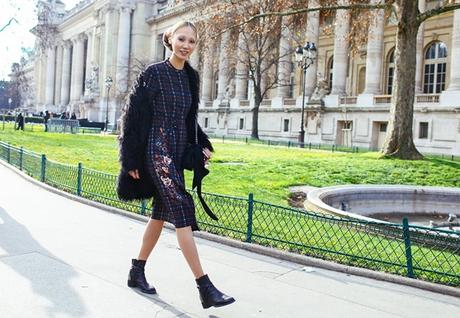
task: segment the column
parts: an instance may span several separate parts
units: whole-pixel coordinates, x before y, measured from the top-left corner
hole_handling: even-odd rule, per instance
[[[380,94],[381,90],[382,57],[383,47],[384,23],[384,12],[383,8],[378,10],[374,10],[372,19],[368,35],[366,66],[366,80],[364,94]],[[378,4],[384,2],[381,0],[371,0],[371,4]]]
[[[319,11],[314,11],[307,14],[307,20],[306,41],[313,43],[318,47],[319,37]],[[306,75],[305,92],[306,96],[311,96],[316,87],[317,83],[318,58],[314,62],[306,71]],[[310,0],[308,5],[313,8],[319,6],[319,0]]]
[[[279,48],[278,74],[278,82],[277,97],[285,98],[289,97],[290,89],[289,85],[290,81],[291,73],[291,66],[292,60],[290,40],[291,37],[289,27],[289,17],[283,17],[281,25],[281,34]]]
[[[416,64],[415,87],[415,94],[419,94],[423,93],[423,75],[424,53],[424,33],[425,23],[423,22],[419,27],[417,35],[416,52]],[[419,0],[419,11],[424,12],[426,8],[426,0]]]
[[[87,41],[87,52],[85,64],[85,90],[84,95],[89,95],[90,93],[91,80],[92,68],[93,62],[92,64],[93,50],[94,50],[93,46],[94,42],[93,37],[93,33],[92,31],[88,31],[87,33],[86,31]]]
[[[54,95],[55,75],[55,71],[56,53],[56,49],[53,45],[53,47],[47,49],[47,60],[46,83],[45,100],[45,104],[49,106],[54,104]]]
[[[460,10],[454,10],[453,26],[452,31],[453,32],[452,37],[451,54],[450,77],[448,89],[450,91],[460,91]],[[460,3],[460,1],[457,0],[457,3]]]
[[[196,46],[193,53],[192,54],[189,59],[189,62],[192,67],[196,70],[200,69],[199,68],[199,48],[200,47]]]
[[[54,97],[55,105],[57,106],[61,104],[61,92],[62,72],[63,52],[63,44],[62,42],[57,46],[56,69],[56,74],[55,76],[56,80],[55,79]]]
[[[219,60],[219,71],[218,86],[218,90],[217,99],[220,100],[224,99],[225,95],[226,88],[228,83],[228,67],[229,65],[228,60],[229,60],[228,56],[229,46],[230,33],[231,32],[227,31],[221,35],[221,39],[220,48],[219,55],[220,53]]]
[[[444,106],[449,106],[458,107],[460,98],[460,10],[455,10],[453,18],[452,37],[450,64],[450,74],[448,88],[441,94],[440,99],[440,104]],[[456,3],[460,3],[460,0],[457,0]]]
[[[213,56],[214,48],[213,50],[214,45],[210,44],[210,48],[202,50],[203,58],[202,80],[201,99],[203,102],[210,101],[212,96],[213,76]]]
[[[238,38],[237,57],[237,61],[235,79],[235,98],[240,100],[243,99],[247,99],[248,81],[248,65],[246,60],[248,51],[246,40],[244,39],[244,35],[241,31]]]
[[[129,62],[129,58],[131,22],[131,13],[134,8],[134,6],[124,4],[119,6],[119,16],[118,39],[117,54],[116,77],[116,86],[117,92],[115,93],[122,95],[127,91],[128,87]]]
[[[334,48],[334,55],[333,78],[333,85],[331,94],[340,96],[346,94],[346,84],[348,65],[348,49],[349,45],[347,38],[349,31],[350,14],[349,10],[337,10],[336,14]],[[348,0],[338,0],[338,5],[348,5]]]
[[[84,77],[83,79],[84,69],[84,37],[81,33],[78,37],[73,40],[74,46],[73,54],[75,55],[75,62],[72,66],[72,72],[73,76],[71,86],[71,101],[75,102],[79,101],[83,93],[83,83]]]
[[[60,94],[61,92],[60,101],[60,106],[66,106],[69,102],[70,86],[71,64],[71,43],[67,40],[63,45],[63,51],[62,70],[62,74],[61,87]]]

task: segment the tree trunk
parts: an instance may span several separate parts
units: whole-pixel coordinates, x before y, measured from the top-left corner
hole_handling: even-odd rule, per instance
[[[257,139],[259,139],[258,130],[258,120],[259,108],[262,100],[261,96],[260,87],[255,85],[254,91],[255,97],[255,104],[253,109],[252,126],[252,130],[251,137]]]
[[[413,141],[413,115],[415,91],[416,55],[416,42],[417,32],[419,25],[416,19],[418,12],[418,1],[397,0],[395,4],[398,17],[398,25],[396,41],[395,58],[395,73],[394,88],[391,102],[390,119],[383,149],[385,155],[402,159],[422,159],[423,157],[416,148]]]

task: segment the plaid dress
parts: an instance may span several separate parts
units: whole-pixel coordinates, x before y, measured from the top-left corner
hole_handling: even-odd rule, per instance
[[[163,220],[173,224],[177,228],[191,226],[193,231],[198,229],[195,216],[195,209],[193,199],[186,190],[184,176],[184,171],[181,165],[181,159],[187,143],[187,137],[186,118],[192,103],[192,98],[186,69],[178,70],[167,60],[153,65],[153,70],[157,87],[153,103],[152,127],[150,131],[147,145],[146,160],[148,171],[155,185],[158,194],[154,203],[151,218],[159,220]]]

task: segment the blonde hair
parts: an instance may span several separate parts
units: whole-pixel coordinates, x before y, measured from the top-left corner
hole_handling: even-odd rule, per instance
[[[190,27],[194,32],[196,37],[198,36],[196,27],[192,22],[188,21],[179,21],[167,30],[163,35],[163,45],[167,48],[172,51],[172,46],[169,42],[169,39],[173,36],[176,31],[184,27]]]

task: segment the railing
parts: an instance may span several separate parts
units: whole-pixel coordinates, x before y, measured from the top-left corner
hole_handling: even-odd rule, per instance
[[[372,152],[379,151],[379,149],[375,147],[351,146],[332,144],[305,142],[304,143],[292,140],[270,139],[259,139],[257,140],[245,135],[226,135],[208,134],[210,137],[221,140],[222,142],[229,141],[240,142],[248,144],[258,144],[270,146],[292,147],[301,148],[308,150],[318,150],[336,152],[360,153],[363,152]],[[460,161],[460,155],[447,154],[421,153],[430,158],[454,161]]]
[[[431,94],[433,95],[416,95],[416,103],[439,103],[439,101],[440,95],[436,94]]]
[[[346,96],[344,97],[340,97],[340,99],[339,103],[342,105],[355,105],[357,102],[357,97],[355,96]]]
[[[374,96],[374,104],[378,105],[379,104],[390,104],[392,96],[390,95],[383,95],[379,96]]]
[[[207,193],[203,196],[213,210],[219,217],[219,221],[211,221],[197,203],[197,220],[202,230],[234,238],[239,240],[273,247],[349,265],[367,268],[454,286],[460,286],[460,238],[457,232],[408,225],[407,220],[401,224],[388,224],[345,219],[330,215],[308,212],[303,210],[279,206],[255,200],[252,193],[246,198]],[[14,166],[36,179],[57,188],[91,200],[144,215],[149,215],[153,203],[145,201],[129,203],[118,200],[115,190],[116,176],[86,168],[79,164],[75,166],[58,163],[50,160],[45,156],[0,142],[0,159]],[[195,200],[196,194],[191,192]]]

